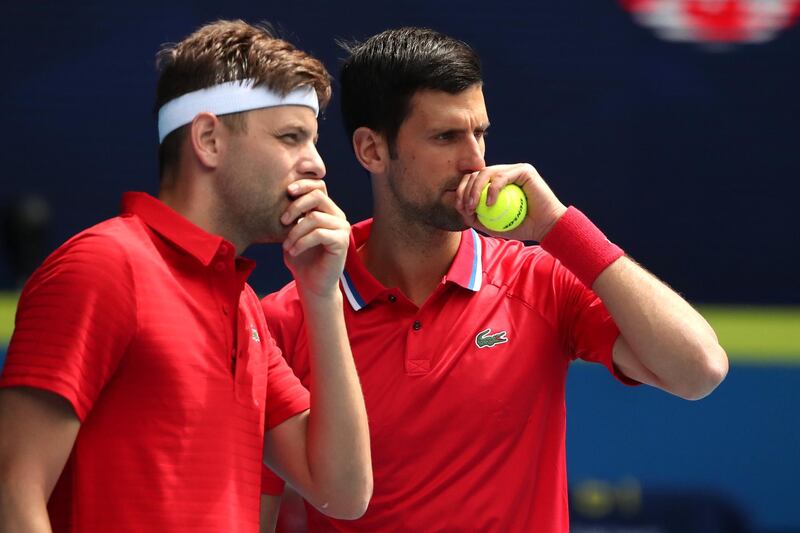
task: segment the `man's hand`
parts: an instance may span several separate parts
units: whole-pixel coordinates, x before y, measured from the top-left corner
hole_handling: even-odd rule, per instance
[[[308,293],[321,297],[329,296],[338,290],[338,283],[343,270],[349,242],[350,226],[343,212],[329,197],[323,180],[311,179],[303,179],[292,183],[287,190],[294,199],[280,219],[287,226],[294,224],[283,244],[285,262],[296,280],[301,293]]]
[[[512,164],[510,165],[494,165],[464,176],[456,192],[457,196],[456,207],[469,225],[476,227],[486,233],[513,239],[529,241],[541,241],[566,210],[565,206],[561,203],[532,165],[528,164]],[[483,226],[478,220],[475,211],[482,189],[486,183],[490,183],[487,198],[487,204],[492,205],[496,202],[499,191],[507,184],[514,183],[522,188],[528,200],[528,213],[525,221],[517,228],[509,232],[497,233]]]

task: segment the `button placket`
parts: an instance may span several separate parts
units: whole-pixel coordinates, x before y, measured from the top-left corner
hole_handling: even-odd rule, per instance
[[[405,357],[405,369],[407,374],[412,375],[417,375],[429,373],[431,367],[430,352],[426,346],[425,335],[421,332],[422,326],[422,322],[419,317],[414,320],[408,333],[407,343]]]
[[[223,241],[218,247],[217,252],[213,260],[212,267],[215,271],[222,275],[215,284],[218,284],[220,303],[220,310],[225,318],[223,321],[226,332],[230,329],[231,333],[228,343],[229,351],[229,369],[233,378],[234,386],[236,382],[238,356],[237,351],[238,341],[237,337],[238,333],[235,319],[231,324],[231,317],[234,311],[229,300],[230,284],[230,274],[227,273],[232,269],[231,261],[231,257],[233,250],[231,246]]]
[[[214,269],[218,272],[223,272],[228,269],[227,263],[232,252],[232,249],[230,245],[224,242],[219,245],[214,261]]]

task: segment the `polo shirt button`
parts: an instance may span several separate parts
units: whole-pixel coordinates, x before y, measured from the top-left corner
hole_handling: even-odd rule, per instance
[[[225,264],[222,262],[217,262],[214,267],[217,271],[221,272],[225,270]]]
[[[395,295],[391,294],[388,297],[388,301],[392,303],[395,303],[397,298],[396,297]]]
[[[222,308],[223,312],[226,316],[229,314],[229,307],[226,305],[225,304]]]
[[[222,243],[219,248],[219,254],[223,256],[227,256],[229,251],[229,248],[227,244],[223,243]]]
[[[416,331],[421,329],[421,324],[418,320],[413,323],[413,329]]]

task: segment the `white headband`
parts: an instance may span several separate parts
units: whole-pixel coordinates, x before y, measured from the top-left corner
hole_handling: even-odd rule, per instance
[[[290,105],[308,106],[318,116],[319,106],[316,92],[312,86],[306,85],[297,88],[283,96],[271,90],[264,85],[254,86],[253,78],[224,83],[182,95],[166,103],[159,109],[158,118],[159,144],[171,132],[191,122],[198,113],[210,112],[218,116],[233,113],[263,108]]]

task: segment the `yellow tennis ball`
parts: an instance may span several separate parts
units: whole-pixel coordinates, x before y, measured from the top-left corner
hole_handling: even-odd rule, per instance
[[[500,232],[510,231],[517,227],[524,221],[528,209],[526,197],[523,190],[516,184],[509,184],[502,188],[495,203],[491,206],[487,206],[486,202],[489,184],[483,188],[476,210],[477,219],[487,228],[493,231]]]

